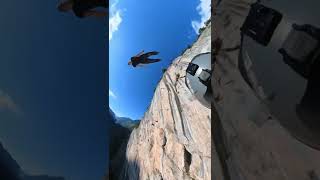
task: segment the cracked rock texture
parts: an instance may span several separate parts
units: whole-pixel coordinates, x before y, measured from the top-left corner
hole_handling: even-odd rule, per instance
[[[153,99],[149,108],[142,119],[139,127],[132,132],[127,146],[126,156],[127,160],[123,168],[119,179],[152,179],[159,180],[190,179],[211,180],[211,110],[202,105],[195,99],[186,85],[185,81],[186,69],[189,62],[198,54],[211,51],[211,24],[208,24],[197,40],[190,49],[186,50],[183,55],[175,59],[171,65],[163,75],[155,91]]]

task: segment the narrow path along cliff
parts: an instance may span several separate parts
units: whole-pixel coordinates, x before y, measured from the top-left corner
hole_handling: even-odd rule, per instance
[[[211,110],[202,105],[191,93],[185,82],[186,69],[192,58],[201,53],[211,52],[211,23],[209,23],[201,33],[197,41],[179,57],[177,57],[163,75],[155,91],[153,99],[138,128],[134,129],[131,134],[127,147],[126,155],[127,161],[124,166],[119,179],[168,179],[172,180],[177,179],[211,179]]]

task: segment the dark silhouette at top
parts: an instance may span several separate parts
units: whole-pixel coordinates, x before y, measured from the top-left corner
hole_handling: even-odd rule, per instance
[[[138,66],[140,64],[148,64],[158,62],[161,60],[159,59],[151,59],[149,58],[150,56],[159,54],[159,52],[155,51],[144,53],[144,51],[141,51],[140,53],[130,58],[132,59],[128,62],[128,65],[132,65],[134,67]]]
[[[109,14],[105,11],[100,11],[94,10],[94,8],[101,7],[108,8],[109,4],[109,1],[103,0],[66,0],[58,5],[58,7],[57,7],[60,12],[67,12],[71,10],[72,10],[77,17],[82,18],[90,16],[100,17],[104,17],[108,15]]]

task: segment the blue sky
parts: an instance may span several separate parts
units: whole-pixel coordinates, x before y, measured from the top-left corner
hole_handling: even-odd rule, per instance
[[[1,51],[0,56],[0,141],[27,173],[36,174],[45,174],[55,176],[62,176],[69,180],[76,180],[101,179],[107,167],[108,149],[108,120],[105,115],[108,105],[108,91],[107,66],[108,42],[107,33],[108,29],[107,18],[101,19],[92,18],[84,19],[78,19],[70,13],[61,13],[56,10],[57,1],[46,1],[30,0],[26,1],[10,0],[1,3],[0,20],[0,33],[1,37],[0,46]]]
[[[193,43],[197,36],[197,31],[210,16],[210,0],[190,0],[186,1],[176,0],[165,0],[159,1],[141,0],[137,1],[123,0],[110,0],[109,35],[109,101],[111,109],[119,116],[129,117],[133,119],[141,119],[152,99],[154,91],[162,75],[162,68],[166,68],[188,45]],[[161,62],[153,64],[140,68],[133,68],[127,65],[129,58],[142,50],[149,51],[157,50],[161,53],[155,57],[162,58]]]

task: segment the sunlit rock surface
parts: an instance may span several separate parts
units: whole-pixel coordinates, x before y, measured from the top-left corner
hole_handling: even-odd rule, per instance
[[[127,146],[126,157],[127,161],[119,178],[120,179],[160,179],[168,180],[181,179],[201,179],[211,180],[211,110],[199,103],[190,92],[186,85],[185,81],[186,69],[189,62],[198,54],[211,51],[211,24],[208,24],[197,40],[190,49],[187,49],[184,54],[176,58],[164,74],[155,91],[153,99],[149,108],[140,123],[139,127],[132,132]]]

